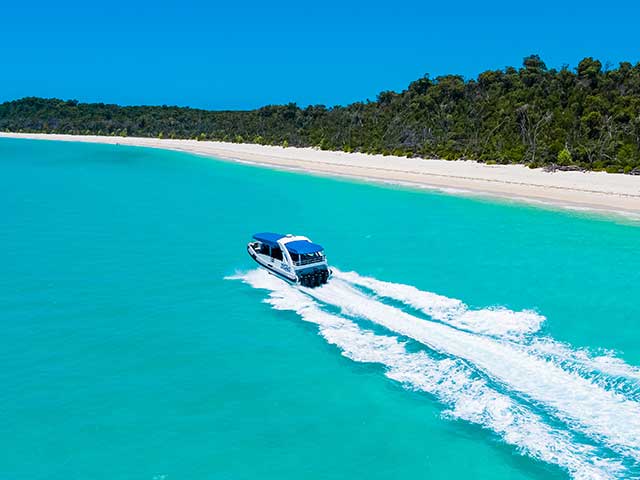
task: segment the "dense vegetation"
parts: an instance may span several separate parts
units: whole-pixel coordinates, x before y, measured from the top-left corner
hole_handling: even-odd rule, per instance
[[[167,106],[147,107],[124,107],[102,104],[89,104],[53,99],[27,98],[0,104],[0,129],[5,131],[191,138],[297,146],[316,146],[326,149],[451,159],[473,159],[486,162],[511,163],[526,163],[532,166],[553,165],[569,168],[604,169],[611,172],[640,172],[640,64],[621,63],[616,69],[604,69],[598,60],[584,58],[575,69],[549,69],[537,55],[525,57],[522,68],[487,71],[468,81],[457,75],[446,75],[432,79],[426,76],[413,82],[401,93],[389,91],[380,93],[376,101],[359,102],[346,106],[327,107],[318,105],[301,108],[294,104],[266,106],[252,111],[211,111]]]

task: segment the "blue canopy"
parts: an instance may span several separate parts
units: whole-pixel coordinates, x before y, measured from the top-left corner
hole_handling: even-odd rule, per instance
[[[295,254],[307,254],[320,252],[324,250],[323,246],[304,240],[298,240],[290,242],[285,245],[288,251]]]
[[[277,241],[286,236],[285,235],[269,232],[263,232],[261,233],[257,233],[253,235],[254,239],[270,246],[271,247],[277,247]]]

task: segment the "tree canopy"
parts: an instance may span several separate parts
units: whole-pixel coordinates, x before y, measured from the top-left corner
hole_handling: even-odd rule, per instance
[[[430,78],[428,74],[413,82],[402,92],[384,91],[373,101],[358,102],[345,106],[314,105],[302,108],[295,104],[271,105],[248,111],[210,111],[176,106],[122,106],[30,97],[0,104],[0,130],[8,131],[185,138],[295,146],[315,146],[325,149],[450,159],[474,159],[482,162],[523,163],[533,166],[552,165],[618,172],[640,172],[640,63],[621,62],[617,68],[604,68],[601,62],[592,58],[584,58],[576,68],[549,69],[538,55],[524,58],[522,67],[482,72],[475,80],[453,75]]]

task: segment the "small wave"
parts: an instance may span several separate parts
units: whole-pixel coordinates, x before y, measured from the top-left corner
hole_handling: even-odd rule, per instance
[[[387,367],[386,376],[412,389],[431,394],[448,407],[445,416],[470,422],[492,431],[524,454],[545,462],[557,465],[567,471],[576,479],[596,479],[615,478],[623,475],[624,469],[619,461],[599,456],[594,446],[580,441],[569,431],[557,429],[549,425],[539,416],[516,400],[490,387],[484,379],[474,374],[464,361],[453,358],[437,359],[424,352],[408,352],[403,343],[396,336],[382,335],[363,329],[351,320],[322,310],[319,304],[308,295],[309,291],[292,287],[261,270],[233,276],[256,288],[270,291],[267,301],[274,309],[295,311],[304,320],[318,325],[320,333],[328,342],[338,347],[343,355],[357,362],[377,363]]]

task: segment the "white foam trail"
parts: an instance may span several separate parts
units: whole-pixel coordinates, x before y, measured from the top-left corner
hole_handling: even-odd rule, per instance
[[[364,287],[383,297],[399,301],[425,313],[435,319],[468,331],[521,341],[523,336],[535,333],[545,320],[544,316],[528,310],[517,312],[502,308],[475,310],[468,310],[467,306],[459,300],[420,290],[410,285],[381,281],[371,277],[362,276],[354,272],[345,272],[335,269],[334,273],[336,277],[355,285]],[[573,349],[566,345],[547,338],[532,339],[525,350],[540,357],[551,360],[565,370],[574,371],[607,389],[613,389],[635,400],[640,400],[640,368],[629,365],[610,354],[594,356],[584,349]]]
[[[549,359],[566,370],[578,372],[582,376],[589,379],[605,388],[614,390],[636,401],[640,401],[640,368],[628,364],[621,359],[614,356],[612,352],[596,355],[586,349],[575,349],[565,344],[549,338],[539,338],[526,345],[525,350],[540,357]]]
[[[474,377],[464,362],[452,359],[435,360],[424,352],[409,353],[397,337],[378,335],[362,329],[350,320],[323,311],[308,295],[261,270],[257,270],[230,278],[240,279],[254,287],[270,290],[268,302],[276,309],[296,311],[304,320],[318,325],[322,336],[330,343],[336,345],[346,357],[359,362],[378,363],[387,367],[387,376],[413,389],[432,394],[449,407],[448,416],[477,424],[498,434],[505,442],[515,446],[523,453],[536,459],[560,466],[569,472],[576,479],[599,479],[614,478],[623,474],[624,470],[619,462],[598,457],[593,446],[578,442],[567,432],[556,429],[544,423],[541,418],[509,397],[490,388],[483,379]]]
[[[340,279],[336,278],[322,287],[303,290],[324,303],[338,307],[348,314],[369,320],[397,333],[414,339],[442,353],[466,360],[505,387],[541,404],[550,413],[569,425],[622,454],[640,461],[640,405],[615,392],[606,390],[574,373],[565,371],[553,363],[516,348],[508,342],[455,329],[443,324],[424,320],[367,296]]]
[[[371,277],[361,276],[355,272],[344,272],[334,269],[334,276],[355,285],[365,287],[378,295],[399,301],[425,313],[435,319],[454,326],[471,332],[513,339],[519,339],[524,336],[534,333],[540,329],[546,318],[535,312],[526,310],[519,312],[500,307],[478,310],[471,310],[461,301],[418,289],[410,285],[381,281]]]

